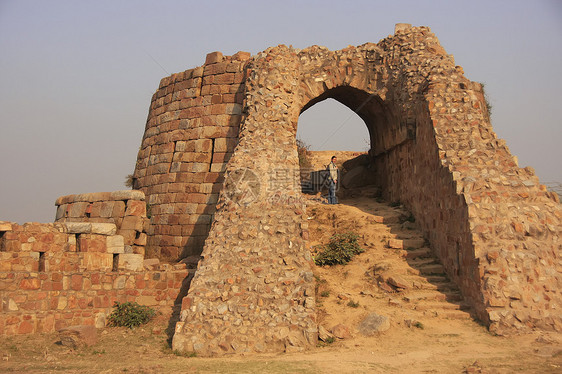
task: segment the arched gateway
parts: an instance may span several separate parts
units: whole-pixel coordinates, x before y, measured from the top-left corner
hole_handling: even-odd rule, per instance
[[[391,201],[401,200],[415,216],[451,278],[457,283],[478,317],[497,331],[536,327],[561,330],[562,326],[560,210],[557,196],[546,191],[530,168],[520,169],[502,140],[497,139],[490,123],[481,85],[465,78],[461,66],[457,66],[428,28],[398,24],[394,34],[378,42],[336,51],[316,46],[301,50],[278,45],[254,56],[241,52],[229,57],[216,52],[208,55],[204,66],[164,78],[153,98],[134,177],[136,187],[145,193],[152,209],[148,248],[160,257],[179,257],[202,253],[203,258],[182,305],[181,321],[177,323],[172,348],[207,355],[236,352],[292,350],[316,345],[317,337],[314,286],[310,256],[304,245],[307,227],[300,190],[295,136],[299,114],[320,100],[332,97],[356,112],[367,124],[371,142],[370,155],[384,194]]]

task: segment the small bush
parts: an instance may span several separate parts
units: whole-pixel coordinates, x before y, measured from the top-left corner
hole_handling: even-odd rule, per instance
[[[320,295],[322,297],[329,297],[330,293],[329,291],[322,291]]]
[[[297,137],[296,142],[299,161],[299,165],[301,169],[310,169],[312,166],[310,159],[310,145],[309,145],[302,140],[298,138]]]
[[[133,189],[134,185],[135,178],[134,178],[133,174],[128,174],[125,179],[124,185],[129,188]]]
[[[336,234],[331,237],[329,243],[323,246],[317,246],[318,252],[314,260],[316,265],[320,266],[327,265],[346,264],[357,254],[364,252],[364,249],[359,246],[358,241],[358,234],[351,232],[347,232],[340,234]]]
[[[350,300],[347,305],[348,306],[354,308],[358,308],[359,306],[359,302],[356,302],[352,300]]]
[[[115,302],[114,308],[108,319],[108,326],[122,326],[130,328],[133,328],[149,322],[156,314],[155,310],[147,306],[142,306],[135,302],[127,302],[123,303]]]

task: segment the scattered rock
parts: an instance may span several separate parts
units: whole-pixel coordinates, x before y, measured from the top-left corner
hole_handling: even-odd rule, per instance
[[[471,373],[469,374],[476,373],[490,373],[490,371],[482,367],[482,365],[477,361],[474,362],[474,363],[470,365],[465,368],[464,373]]]
[[[384,282],[380,281],[379,281],[378,285],[380,289],[386,292],[393,293],[391,292],[395,292],[395,288],[394,290],[391,286]]]
[[[391,285],[397,288],[406,289],[410,288],[411,283],[396,275],[392,275],[387,278],[386,282]]]
[[[77,349],[86,346],[90,346],[94,345],[97,341],[97,331],[95,327],[91,325],[80,325],[76,326],[72,326],[65,328],[59,330],[59,337],[62,344],[63,345],[73,349]]]
[[[423,329],[423,324],[419,321],[411,319],[405,319],[404,321],[405,325],[409,328],[415,327],[421,329]]]
[[[350,295],[342,294],[338,294],[338,299],[345,301],[349,299],[348,295],[349,296]]]
[[[318,337],[321,341],[326,342],[328,342],[334,339],[334,335],[332,334],[325,328],[321,325],[318,325]]]
[[[342,339],[346,339],[351,337],[351,334],[348,326],[341,324],[339,324],[332,327],[331,332],[336,338]]]
[[[376,313],[370,313],[358,326],[360,333],[366,336],[371,336],[377,333],[387,331],[390,327],[390,319],[385,316],[379,315]]]

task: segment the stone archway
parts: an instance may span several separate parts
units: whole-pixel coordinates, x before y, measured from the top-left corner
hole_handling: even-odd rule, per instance
[[[394,35],[380,41],[333,52],[317,45],[301,51],[282,46],[267,49],[243,63],[236,56],[209,55],[205,67],[165,78],[156,94],[135,173],[137,184],[157,206],[152,224],[161,239],[183,246],[185,225],[173,223],[198,219],[214,202],[201,209],[199,203],[182,203],[182,199],[194,200],[192,195],[169,195],[212,177],[208,191],[220,191],[199,267],[187,296],[183,299],[181,321],[177,324],[173,342],[174,349],[192,351],[205,355],[302,349],[316,344],[315,300],[310,255],[304,249],[303,233],[307,230],[297,174],[298,164],[295,136],[300,111],[327,97],[333,97],[357,112],[365,121],[371,133],[372,152],[387,198],[404,203],[415,216],[452,279],[457,283],[479,318],[496,331],[534,327],[562,329],[559,307],[562,303],[560,265],[560,208],[556,197],[546,192],[530,169],[519,169],[504,143],[496,138],[488,118],[480,84],[469,81],[428,28],[398,24]],[[236,149],[232,144],[215,163],[218,145],[240,125]],[[179,234],[160,234],[178,225]],[[186,146],[195,149],[187,155]]]

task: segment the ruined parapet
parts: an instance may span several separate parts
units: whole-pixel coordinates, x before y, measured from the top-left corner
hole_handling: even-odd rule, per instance
[[[114,234],[121,235],[125,253],[138,255],[129,257],[139,257],[141,265],[145,254],[145,248],[147,241],[148,219],[144,192],[133,190],[120,190],[122,191],[88,193],[63,196],[58,198],[55,203],[57,209],[55,222],[66,222],[83,223],[83,225],[74,225],[78,231],[82,227],[84,232],[76,232],[76,234],[89,234],[88,229],[88,224],[108,223],[116,225]]]
[[[226,72],[211,74],[217,55],[211,54],[205,66],[165,78],[153,101],[135,175],[137,185],[158,208],[151,222],[154,248],[162,255],[178,254],[189,247],[191,223],[214,212],[193,237],[203,239],[210,227],[199,268],[183,307],[174,338],[174,348],[209,355],[237,352],[295,350],[315,345],[314,287],[308,256],[302,241],[307,234],[299,188],[295,135],[299,114],[319,101],[332,97],[352,109],[363,119],[370,133],[371,147],[370,154],[383,195],[391,201],[400,201],[412,211],[451,278],[457,283],[478,317],[498,333],[535,327],[561,330],[560,207],[555,195],[547,192],[530,169],[520,169],[504,144],[493,133],[480,84],[469,81],[427,27],[397,26],[395,34],[380,41],[334,51],[317,46],[299,50],[278,45],[242,62],[227,58],[224,69],[235,66],[241,70],[226,87],[211,83]],[[190,189],[200,187],[214,164],[207,148],[188,152],[182,146],[208,140],[206,125],[213,129],[226,107],[214,102],[210,90],[239,90],[235,100],[237,113],[223,114],[240,122],[239,142],[227,163],[220,164],[226,179],[219,171],[205,198]],[[178,105],[196,105],[183,112]],[[183,203],[187,199],[199,199],[203,202]],[[203,162],[186,161],[201,157]],[[213,77],[205,80],[205,70]]]

